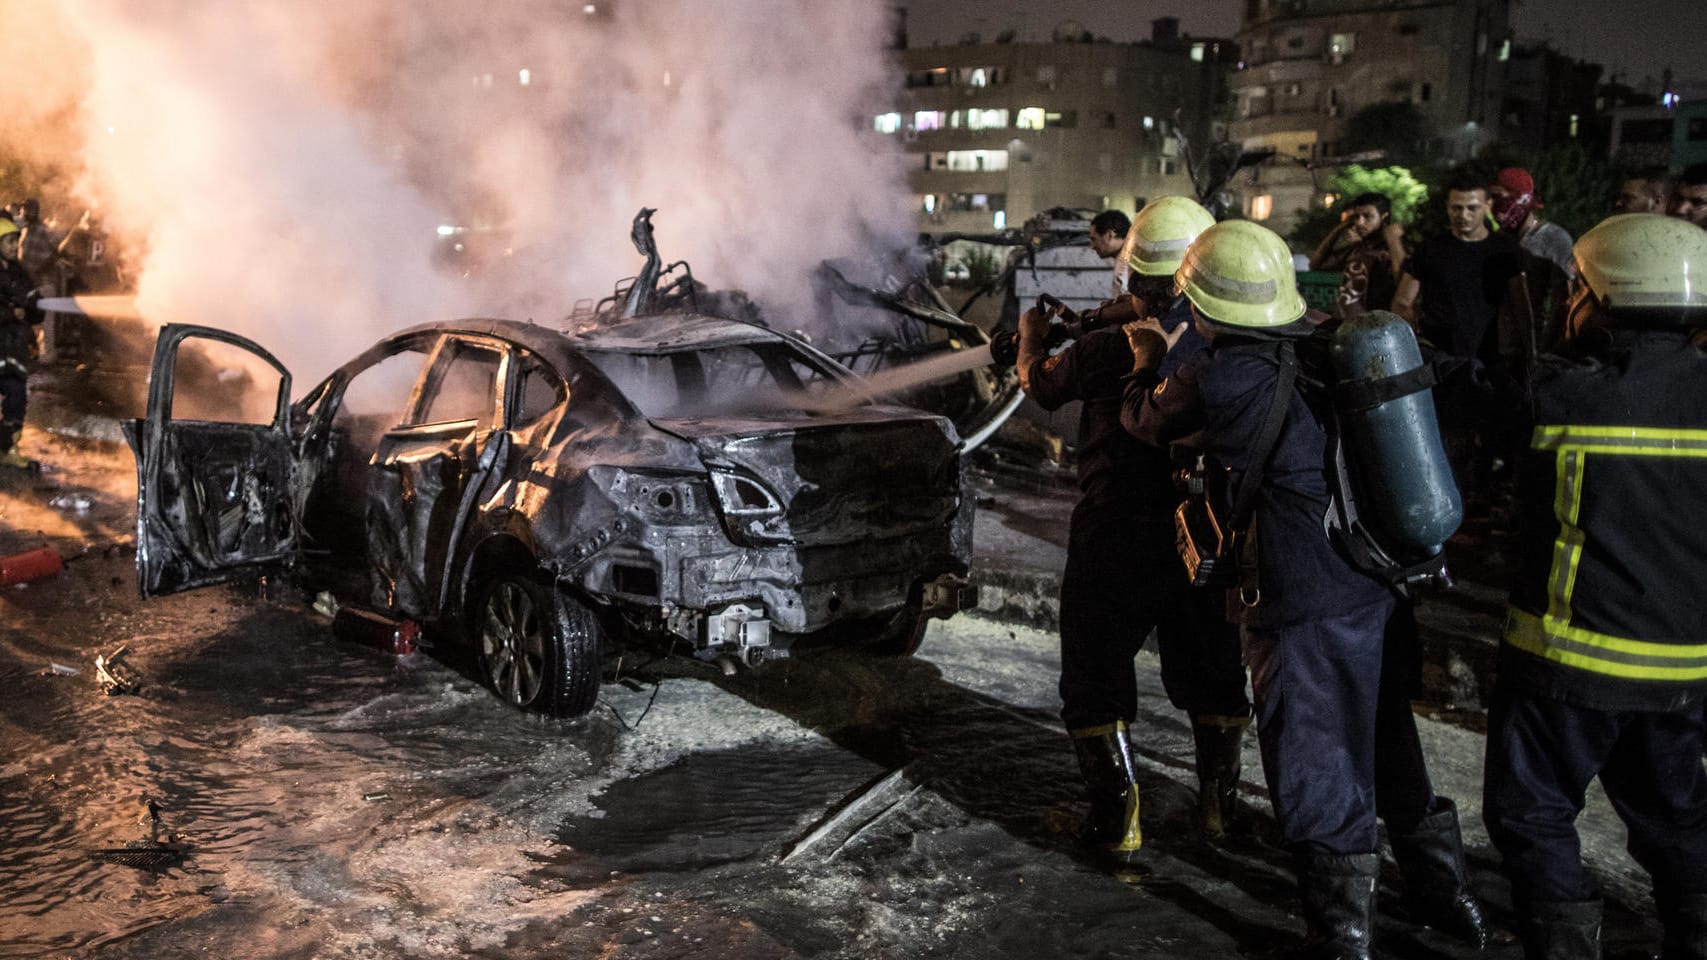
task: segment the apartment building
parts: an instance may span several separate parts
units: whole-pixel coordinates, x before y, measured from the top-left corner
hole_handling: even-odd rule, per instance
[[[1051,42],[968,42],[897,50],[906,87],[895,110],[872,118],[877,131],[901,138],[914,164],[909,178],[921,233],[984,233],[1020,224],[1038,212],[1058,207],[1136,211],[1149,197],[1194,192],[1172,128],[1180,123],[1195,144],[1207,138],[1224,93],[1219,79],[1234,55],[1230,42],[1178,36],[1176,19],[1163,18],[1148,41],[1124,43],[1095,40],[1072,28],[1057,30]]]
[[[1341,154],[1347,119],[1361,109],[1379,103],[1409,102],[1426,118],[1430,151],[1445,158],[1466,158],[1499,133],[1505,59],[1510,58],[1508,0],[1434,0],[1430,3],[1383,0],[1246,0],[1238,42],[1243,58],[1228,81],[1235,101],[1230,136],[1248,150],[1273,149],[1276,157],[1237,184],[1244,214],[1285,232],[1297,212],[1322,201],[1317,184]]]

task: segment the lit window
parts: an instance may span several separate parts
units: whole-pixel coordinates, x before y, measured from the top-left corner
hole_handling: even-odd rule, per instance
[[[988,85],[988,74],[984,68],[978,68],[973,70],[968,78],[969,85],[975,87],[984,87]]]
[[[1250,198],[1248,214],[1250,219],[1258,221],[1266,220],[1272,215],[1273,196],[1265,194]]]
[[[1569,117],[1569,128],[1568,135],[1572,138],[1577,138],[1579,131],[1579,115],[1572,113]]]
[[[1006,229],[1006,214],[1005,210],[997,210],[992,217],[992,228],[998,230]]]
[[[1020,129],[1043,129],[1045,125],[1045,110],[1040,107],[1026,107],[1018,111],[1015,126]]]
[[[937,197],[933,194],[926,194],[923,198],[923,209],[926,214],[932,214],[936,211],[937,205]]]
[[[901,128],[901,116],[897,111],[878,115],[875,119],[874,127],[877,132],[887,134],[897,133]]]
[[[1008,163],[1008,152],[1004,150],[956,150],[947,152],[946,157],[947,169],[955,171],[985,172],[1006,170]]]
[[[595,15],[598,11],[597,5],[593,3],[587,3],[583,5],[583,13],[587,15]]]
[[[941,111],[919,111],[914,113],[914,129],[922,131],[943,129],[945,114]]]
[[[1142,118],[1142,125],[1144,130],[1153,130],[1155,124],[1154,117],[1147,115]]]
[[[974,130],[995,129],[1002,129],[1008,127],[1008,117],[1009,111],[1005,109],[970,109],[966,111],[967,117],[967,127]]]
[[[1336,33],[1331,35],[1329,45],[1329,53],[1336,57],[1342,57],[1352,54],[1355,50],[1355,33]]]
[[[1507,62],[1510,58],[1512,47],[1511,39],[1507,39],[1502,42],[1498,55],[1498,62]]]
[[[1205,46],[1203,43],[1192,44],[1190,51],[1190,57],[1191,61],[1199,63],[1204,62]]]
[[[531,74],[530,70],[524,68],[519,71],[518,77],[518,81],[521,86],[529,86],[531,82]]]

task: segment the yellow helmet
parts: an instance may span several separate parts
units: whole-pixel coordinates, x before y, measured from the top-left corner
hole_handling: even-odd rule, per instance
[[[1211,213],[1194,201],[1184,196],[1168,196],[1159,198],[1145,205],[1136,215],[1126,236],[1119,261],[1129,269],[1145,276],[1170,276],[1177,270],[1187,248],[1204,231],[1216,223]]]
[[[13,233],[19,232],[19,228],[11,219],[0,217],[0,237]]]
[[[1175,276],[1175,284],[1203,316],[1223,324],[1240,327],[1262,328],[1283,326],[1299,319],[1305,313],[1305,304],[1298,290],[1291,251],[1275,232],[1249,221],[1226,221],[1206,229],[1188,249]]]
[[[1707,231],[1685,220],[1651,213],[1613,215],[1588,231],[1576,243],[1573,252],[1581,286],[1591,292],[1604,309],[1707,309]]]

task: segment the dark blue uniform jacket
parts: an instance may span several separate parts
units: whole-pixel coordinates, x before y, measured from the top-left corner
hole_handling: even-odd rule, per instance
[[[1243,614],[1247,624],[1275,627],[1342,613],[1390,599],[1389,590],[1377,580],[1352,568],[1334,548],[1323,525],[1329,506],[1329,488],[1325,472],[1327,435],[1301,393],[1294,387],[1287,414],[1264,475],[1255,510],[1260,601]],[[1179,366],[1165,381],[1134,375],[1125,391],[1121,422],[1138,439],[1161,448],[1201,431],[1197,444],[1228,471],[1231,490],[1253,466],[1254,448],[1275,388],[1278,368],[1271,346],[1235,338],[1219,338],[1196,358]],[[1230,504],[1220,504],[1223,517],[1230,511]]]

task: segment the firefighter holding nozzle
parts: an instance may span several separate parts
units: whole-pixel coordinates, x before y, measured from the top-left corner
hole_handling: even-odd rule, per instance
[[[37,291],[19,260],[19,230],[11,220],[0,219],[0,466],[24,469],[32,465],[17,449],[23,431],[27,394],[27,365],[34,351],[35,325],[42,323],[43,315],[37,306]]]
[[[1073,512],[1060,598],[1062,716],[1090,794],[1091,810],[1079,838],[1125,858],[1140,848],[1139,796],[1130,728],[1136,717],[1138,696],[1134,660],[1153,628],[1159,637],[1162,682],[1171,702],[1192,717],[1200,782],[1199,826],[1207,836],[1221,836],[1235,808],[1242,731],[1250,720],[1236,635],[1223,617],[1219,598],[1191,589],[1175,546],[1171,517],[1178,500],[1167,453],[1137,442],[1120,427],[1123,384],[1134,363],[1127,338],[1117,324],[1086,332],[1051,357],[1047,352],[1053,312],[1039,306],[1020,318],[1017,369],[1022,389],[1045,410],[1082,400],[1078,439],[1078,479],[1082,495]],[[1129,274],[1127,299],[1103,307],[1111,315],[1120,309],[1160,315],[1167,328],[1183,333],[1188,325],[1170,278],[1191,239],[1214,222],[1205,210],[1187,198],[1169,197],[1147,204],[1130,227],[1119,260]]]
[[[1490,709],[1484,784],[1484,818],[1511,882],[1528,958],[1599,958],[1602,900],[1582,864],[1575,826],[1589,781],[1597,777],[1628,831],[1628,852],[1651,876],[1667,960],[1707,957],[1707,775],[1702,771],[1703,705],[1707,698],[1707,608],[1700,599],[1707,553],[1707,322],[1707,232],[1682,220],[1640,212],[1613,216],[1586,233],[1573,248],[1578,281],[1567,307],[1566,339],[1557,356],[1543,357],[1531,384],[1529,446],[1519,466],[1519,574],[1511,596]]]
[[[1204,454],[1206,494],[1186,502],[1179,514],[1183,557],[1205,593],[1236,598],[1244,660],[1250,670],[1264,771],[1280,832],[1296,863],[1308,933],[1296,956],[1366,960],[1370,955],[1379,864],[1377,818],[1386,820],[1409,917],[1482,947],[1489,937],[1479,904],[1468,888],[1455,807],[1431,790],[1410,708],[1388,651],[1398,588],[1421,566],[1405,566],[1398,545],[1378,557],[1358,531],[1384,517],[1398,517],[1399,544],[1433,559],[1461,518],[1461,507],[1441,450],[1424,367],[1410,328],[1390,313],[1365,314],[1317,334],[1297,288],[1290,252],[1281,237],[1254,223],[1232,220],[1205,229],[1185,252],[1175,280],[1207,345],[1180,359],[1183,342],[1161,324],[1139,321],[1130,330],[1134,367],[1125,393],[1124,423],[1136,437],[1159,448],[1187,438]],[[1352,469],[1378,465],[1389,472],[1361,489],[1406,500],[1397,506],[1362,498],[1360,519],[1352,519],[1335,463],[1342,429],[1346,448],[1371,435],[1387,446]],[[1323,394],[1323,367],[1304,363],[1320,344],[1334,366],[1359,371],[1343,393]],[[1333,534],[1323,518],[1340,519]]]

